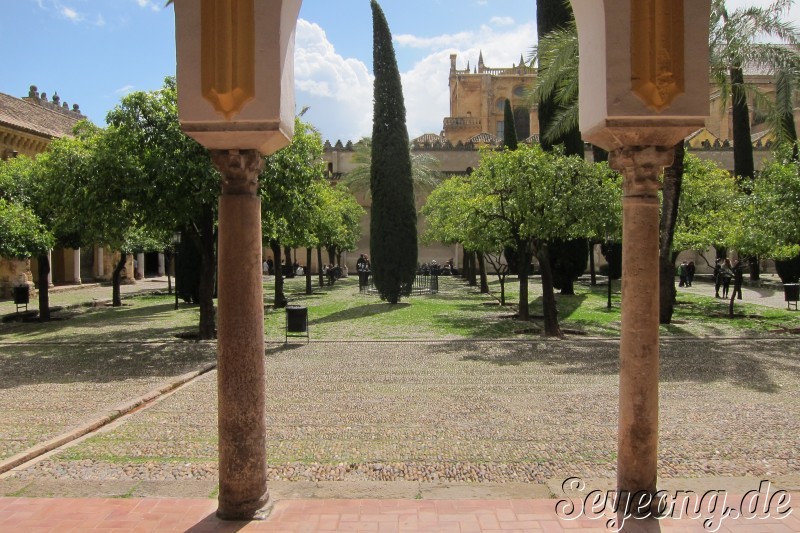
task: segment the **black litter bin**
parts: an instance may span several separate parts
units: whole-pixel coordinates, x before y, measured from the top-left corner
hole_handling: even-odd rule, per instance
[[[308,320],[308,311],[307,307],[301,306],[286,306],[286,341],[287,343],[290,336],[305,336],[309,341]]]
[[[791,309],[792,304],[794,306],[794,310],[798,310],[798,300],[800,300],[800,283],[791,283],[787,284],[784,284],[784,288],[785,300],[787,303],[787,309]]]
[[[24,306],[26,312],[29,302],[30,294],[29,287],[26,285],[20,286],[13,287],[13,294],[14,302],[16,306],[16,312],[18,313],[21,307]]]

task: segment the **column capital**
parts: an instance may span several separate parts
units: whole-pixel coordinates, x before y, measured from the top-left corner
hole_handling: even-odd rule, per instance
[[[210,150],[212,162],[222,175],[222,195],[258,195],[258,177],[265,164],[263,157],[257,150]]]
[[[674,147],[654,146],[628,146],[612,151],[609,155],[609,165],[623,175],[623,197],[647,197],[656,196],[661,184],[659,177],[663,169],[671,164],[674,158]]]

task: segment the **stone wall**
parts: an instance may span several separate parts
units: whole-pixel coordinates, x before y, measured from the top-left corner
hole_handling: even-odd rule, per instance
[[[30,267],[30,260],[9,259],[0,257],[0,298],[9,299],[13,296],[13,287],[25,285],[29,287],[31,299],[35,294]]]

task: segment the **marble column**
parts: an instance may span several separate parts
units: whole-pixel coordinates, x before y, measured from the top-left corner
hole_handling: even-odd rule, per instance
[[[48,250],[47,255],[48,263],[50,266],[49,273],[48,271],[47,279],[48,287],[52,287],[54,286],[53,281],[53,277],[52,273],[53,271],[52,250]]]
[[[158,253],[158,277],[162,277],[166,275],[165,260],[165,255],[162,253]]]
[[[136,272],[134,278],[137,279],[145,279],[145,253],[136,253],[136,259],[137,263]]]
[[[664,147],[625,147],[610,153],[610,164],[623,175],[622,327],[620,355],[617,488],[622,498],[634,496],[634,509],[638,500],[647,505],[648,498],[657,491],[659,356],[659,205],[660,173],[673,159],[674,149]]]
[[[82,283],[81,276],[81,267],[80,248],[74,248],[73,251],[73,283],[79,285]]]
[[[98,279],[102,279],[104,275],[104,250],[102,246],[97,246],[96,251],[97,249],[96,257],[95,262],[96,260],[97,274]]]
[[[261,203],[258,194],[258,176],[264,164],[264,158],[255,150],[211,150],[212,162],[223,176],[222,191],[219,202],[218,267],[218,365],[219,493],[217,516],[230,520],[244,520],[261,518],[269,499],[267,483],[265,398],[264,321],[261,264]]]

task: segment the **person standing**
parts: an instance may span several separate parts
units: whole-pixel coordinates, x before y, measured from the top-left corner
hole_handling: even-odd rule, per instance
[[[687,285],[688,287],[692,287],[694,277],[696,268],[694,262],[690,261],[687,266]]]
[[[356,264],[357,271],[359,278],[359,287],[362,291],[366,287],[368,283],[369,269],[369,263],[366,254],[361,254]]]
[[[713,277],[715,284],[715,297],[720,299],[720,293],[719,295],[720,288],[722,284],[722,276],[721,272],[722,264],[722,259],[718,258],[715,264],[713,273]]]
[[[687,286],[687,264],[685,260],[680,263],[678,270],[679,276],[679,287]]]
[[[728,298],[729,288],[730,282],[734,275],[731,265],[730,260],[726,258],[721,268],[722,285],[723,293],[722,298]]]

